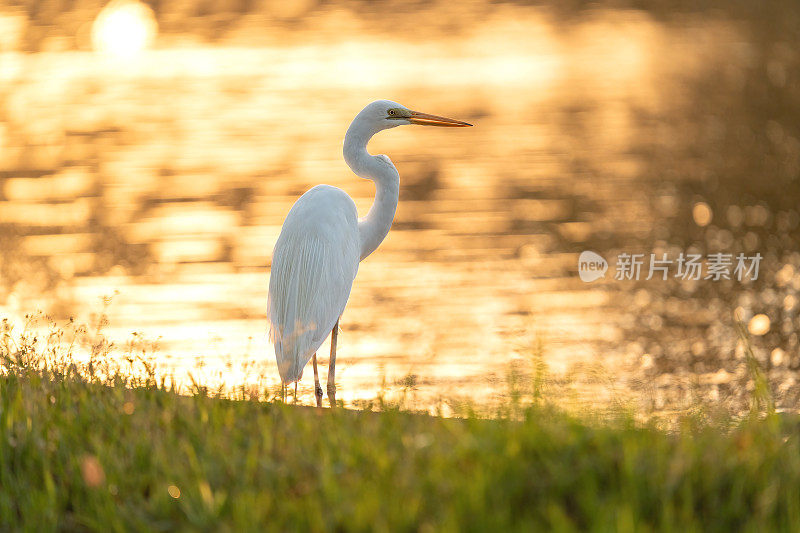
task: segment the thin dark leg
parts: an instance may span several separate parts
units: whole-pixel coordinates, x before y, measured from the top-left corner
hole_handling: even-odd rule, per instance
[[[315,352],[312,358],[314,375],[315,385],[315,394],[317,407],[320,408],[322,407],[322,389],[319,380],[318,374],[317,359]]]
[[[328,374],[327,387],[327,393],[329,401],[331,407],[335,407],[335,395],[336,391],[335,378],[335,363],[339,321],[338,319],[332,330],[331,337],[331,349]]]
[[[299,380],[295,382],[295,386],[293,402],[295,404],[297,403],[298,393],[298,386]]]

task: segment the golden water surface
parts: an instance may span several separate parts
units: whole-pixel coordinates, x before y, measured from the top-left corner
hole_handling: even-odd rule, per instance
[[[392,231],[377,252],[362,263],[340,328],[337,368],[338,396],[348,403],[411,386],[422,405],[449,397],[468,397],[481,403],[507,393],[509,370],[541,357],[552,375],[569,375],[578,369],[596,368],[604,390],[625,390],[652,365],[647,345],[629,334],[632,286],[610,278],[588,284],[577,277],[577,256],[582,250],[652,252],[649,237],[660,230],[662,214],[690,213],[694,201],[663,187],[645,147],[683,143],[695,133],[658,120],[690,105],[695,95],[685,87],[714,63],[735,73],[747,63],[748,50],[737,24],[712,15],[668,22],[641,11],[587,10],[564,21],[545,9],[503,5],[473,13],[474,5],[453,18],[453,32],[439,19],[419,27],[400,21],[395,32],[345,9],[329,9],[298,30],[283,19],[253,19],[211,42],[185,32],[163,32],[141,49],[114,53],[114,30],[95,38],[94,48],[47,42],[31,53],[12,43],[0,53],[3,111],[0,121],[0,223],[6,236],[0,314],[20,323],[24,314],[41,309],[61,321],[72,315],[83,321],[102,310],[101,297],[109,295],[107,335],[121,346],[136,332],[157,342],[158,372],[208,385],[275,387],[280,381],[266,334],[265,308],[271,250],[290,205],[308,188],[322,182],[346,189],[364,215],[372,202],[373,185],[353,175],[340,157],[343,134],[352,117],[369,101],[386,97],[418,110],[474,122],[473,129],[399,128],[379,134],[370,145],[371,152],[389,154],[401,175],[401,200]],[[310,369],[300,384],[304,402],[312,401]],[[440,5],[432,19],[449,16]],[[655,196],[665,211],[652,210]],[[609,398],[595,390],[594,402]]]

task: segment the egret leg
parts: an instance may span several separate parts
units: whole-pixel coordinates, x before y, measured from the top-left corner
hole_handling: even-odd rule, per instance
[[[295,404],[297,403],[298,393],[298,386],[299,380],[297,381],[295,381],[295,386],[293,402]]]
[[[322,389],[319,381],[317,363],[316,352],[312,357],[314,375],[315,385],[315,394],[317,407],[320,408],[322,407]]]
[[[329,401],[331,407],[335,407],[335,395],[336,391],[335,380],[335,369],[336,349],[338,333],[339,321],[338,318],[332,330],[331,337],[331,347],[327,385],[327,394]]]

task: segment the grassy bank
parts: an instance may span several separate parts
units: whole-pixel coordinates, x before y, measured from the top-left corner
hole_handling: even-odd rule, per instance
[[[6,357],[0,384],[0,529],[55,530],[313,530],[519,530],[533,527],[562,530],[790,530],[800,525],[800,445],[796,423],[775,416],[728,429],[686,422],[680,430],[669,433],[624,421],[588,424],[547,408],[529,409],[515,419],[444,419],[388,409],[382,412],[323,411],[274,403],[180,396],[153,381],[129,382],[120,377],[88,380],[66,367],[54,372],[16,364]]]

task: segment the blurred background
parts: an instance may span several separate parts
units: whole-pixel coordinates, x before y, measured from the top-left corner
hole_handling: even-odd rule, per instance
[[[372,99],[389,98],[417,110],[468,120],[477,126],[467,130],[399,128],[375,137],[370,150],[390,155],[401,173],[401,201],[392,231],[380,249],[362,264],[342,323],[337,364],[340,395],[349,405],[383,392],[412,391],[420,405],[463,396],[481,403],[508,394],[509,382],[545,367],[558,392],[586,402],[630,401],[638,409],[665,412],[703,403],[741,410],[749,394],[743,343],[734,330],[734,312],[743,318],[781,409],[798,407],[800,252],[800,5],[795,2],[659,1],[542,2],[448,1],[198,0],[55,0],[0,3],[0,317],[22,324],[25,315],[40,310],[59,321],[85,320],[106,310],[108,337],[122,346],[133,334],[155,341],[158,371],[213,386],[274,385],[280,382],[266,334],[265,304],[271,251],[289,207],[305,190],[321,182],[339,186],[352,195],[363,215],[372,201],[373,185],[352,175],[340,156],[343,133],[355,114]],[[763,257],[758,281],[615,281],[612,268],[617,253],[669,253],[674,259],[680,253],[760,253]],[[586,285],[577,276],[577,255],[589,248],[613,263],[605,279]],[[311,380],[307,375],[301,387],[310,397]]]

